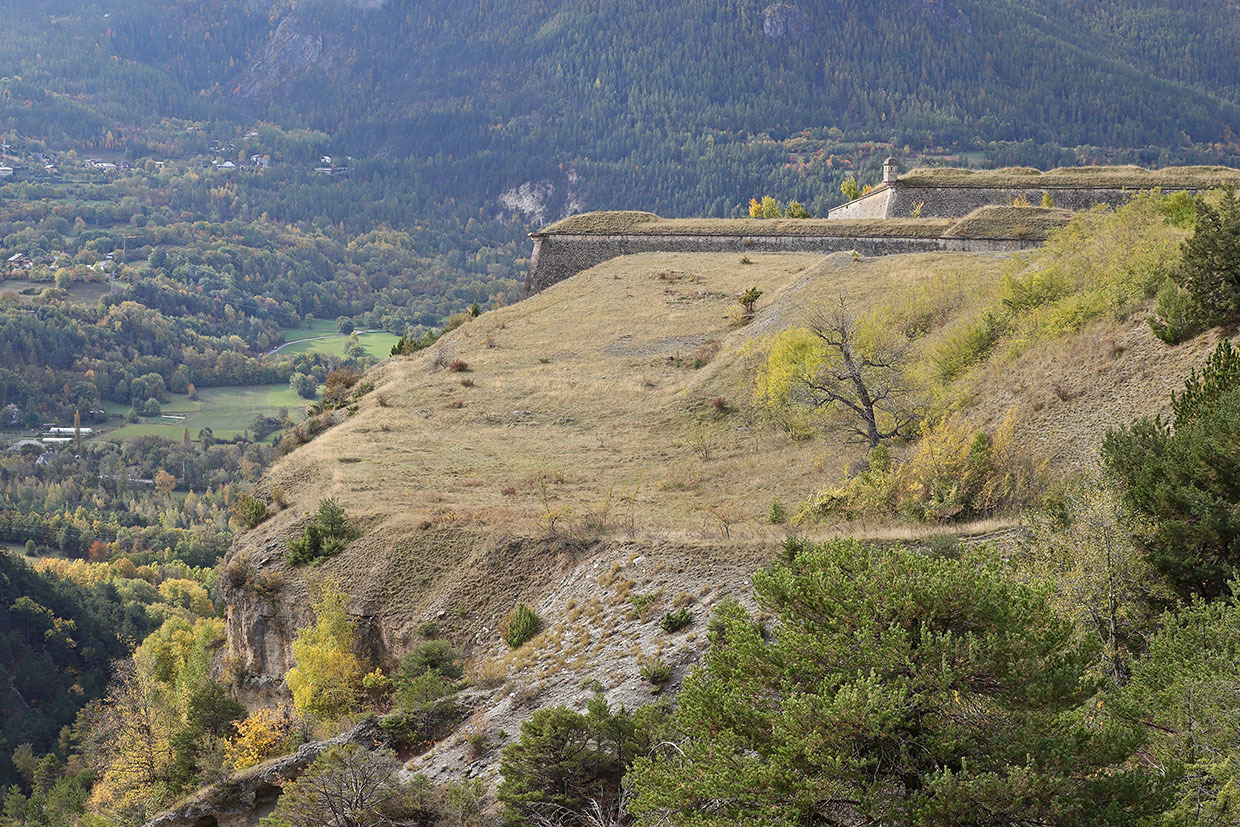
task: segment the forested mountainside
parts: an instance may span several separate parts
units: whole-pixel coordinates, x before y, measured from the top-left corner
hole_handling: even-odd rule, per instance
[[[856,164],[873,167],[843,146],[854,140],[885,141],[914,152],[937,147],[986,151],[1028,163],[1076,159],[1105,157],[1115,152],[1146,162],[1231,157],[1240,95],[1234,75],[1240,21],[1233,5],[1209,0],[1168,5],[1144,0],[1005,2],[898,0],[811,3],[687,0],[666,3],[560,0],[526,3],[314,0],[310,2],[137,2],[111,6],[46,1],[5,3],[8,30],[0,42],[7,71],[0,123],[26,137],[120,149],[134,157],[165,150],[158,136],[175,122],[267,120],[321,131],[334,152],[382,159],[426,198],[490,199],[525,182],[546,181],[593,206],[654,208],[663,214],[726,214],[744,202],[739,193],[772,190],[821,208],[839,199],[838,180]]]

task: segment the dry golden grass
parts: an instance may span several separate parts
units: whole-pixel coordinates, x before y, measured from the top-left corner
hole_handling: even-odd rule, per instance
[[[740,266],[734,254],[650,254],[612,260],[509,307],[485,313],[412,358],[389,360],[370,373],[377,389],[362,400],[360,411],[275,464],[262,484],[284,490],[291,506],[239,539],[240,548],[278,566],[284,544],[324,496],[337,498],[363,531],[344,554],[285,578],[280,604],[305,615],[305,576],[336,577],[359,614],[378,618],[387,650],[402,651],[430,619],[459,645],[498,644],[497,620],[520,600],[534,605],[587,559],[602,562],[574,580],[574,603],[546,622],[598,623],[600,614],[629,611],[628,596],[648,589],[619,570],[638,553],[679,594],[685,569],[695,576],[694,592],[744,582],[787,531],[763,521],[774,497],[790,508],[858,464],[864,452],[831,439],[795,441],[754,417],[751,407],[755,346],[845,294],[860,312],[880,316],[924,351],[991,303],[1011,255],[942,253],[871,258],[750,253],[752,264]],[[1125,322],[1108,321],[1022,350],[1019,361],[985,365],[971,375],[968,393],[955,394],[972,424],[990,426],[1015,411],[1018,438],[1076,468],[1095,449],[1104,426],[1159,409],[1186,372],[1208,352],[1207,338],[1172,350],[1157,344],[1137,317]],[[916,540],[942,530],[895,521],[812,527],[815,537],[850,534],[886,541]],[[727,320],[736,295],[752,286],[763,291],[753,321],[737,328]],[[455,358],[467,361],[475,384],[461,408],[447,407],[461,392],[460,375],[443,368]],[[603,641],[567,638],[560,658],[596,654]],[[696,370],[697,354],[712,341],[719,349]],[[1052,392],[1057,382],[1072,388],[1071,399],[1058,399]],[[953,531],[1002,529],[1003,523]]]
[[[1044,240],[1050,231],[1066,224],[1071,220],[1073,214],[1070,210],[1036,207],[989,206],[977,209],[960,220],[944,233],[945,238],[967,238]]]
[[[422,524],[487,527],[524,536],[576,531],[587,515],[595,533],[658,531],[661,536],[720,537],[745,525],[755,529],[774,495],[794,502],[862,456],[858,447],[793,441],[746,418],[745,408],[750,396],[746,343],[806,320],[812,311],[843,292],[861,307],[876,305],[898,288],[965,272],[972,286],[987,271],[998,277],[1003,257],[945,253],[855,260],[848,256],[751,254],[754,264],[741,266],[731,254],[645,254],[613,260],[517,304],[482,315],[412,359],[389,361],[370,374],[377,391],[362,402],[362,411],[278,463],[271,477],[303,505],[334,495],[348,511],[400,531]],[[726,316],[737,294],[753,285],[763,291],[755,320],[743,328],[730,328]],[[458,358],[468,361],[477,384],[464,408],[447,407],[459,391],[459,377],[436,366]],[[694,355],[708,341],[718,341],[721,351],[699,370],[692,367]],[[711,402],[720,396],[732,403],[727,412],[717,411]]]
[[[569,216],[539,231],[541,233],[564,233],[568,234],[587,233],[625,233],[634,231],[642,224],[659,221],[660,217],[653,213],[640,211],[594,211]]]
[[[961,318],[971,317],[992,298],[1009,257],[997,254],[937,253],[853,260],[850,255],[752,254],[753,264],[741,266],[731,254],[644,254],[613,260],[514,305],[482,315],[414,358],[390,360],[370,374],[377,386],[358,413],[278,463],[269,476],[306,510],[326,495],[337,497],[349,513],[363,515],[369,543],[436,530],[533,537],[655,536],[677,542],[769,541],[784,530],[761,522],[774,496],[793,504],[860,461],[862,449],[829,440],[794,441],[755,420],[751,410],[752,343],[805,320],[840,294],[916,339],[918,348],[932,347]],[[984,424],[1012,408],[1030,420],[1053,422],[1029,403],[1058,379],[1105,369],[1116,360],[1092,344],[1093,330],[1031,350],[1020,363],[981,373],[967,393]],[[1195,355],[1187,354],[1152,373],[1146,362],[1130,382],[1148,376],[1158,395],[1143,398],[1137,386],[1123,385],[1126,413],[1158,406],[1172,377],[1184,374]],[[763,291],[753,322],[731,329],[726,317],[735,295],[753,285]],[[456,358],[467,360],[477,384],[464,408],[446,407],[459,389],[459,377],[437,366]],[[693,369],[694,354],[712,340],[720,349],[703,367]],[[1115,326],[1153,352],[1138,322]],[[1087,397],[1106,407],[1108,386],[1095,384]],[[1056,401],[1060,417],[1092,412]],[[712,402],[719,397],[730,403],[722,412]],[[473,552],[458,548],[457,560]]]

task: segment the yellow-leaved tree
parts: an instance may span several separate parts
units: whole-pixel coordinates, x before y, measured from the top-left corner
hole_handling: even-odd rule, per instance
[[[207,591],[202,585],[192,580],[180,578],[173,578],[163,581],[158,588],[158,592],[163,601],[171,605],[185,609],[193,615],[202,616],[208,616],[214,612],[214,607]]]
[[[359,658],[354,652],[357,640],[356,624],[346,611],[348,597],[332,582],[321,584],[319,597],[314,608],[315,623],[301,630],[292,645],[295,666],[287,673],[286,680],[293,697],[294,708],[298,713],[330,721],[339,719],[358,707],[362,678],[365,671]]]
[[[753,198],[749,204],[749,215],[753,218],[778,218],[784,216],[784,212],[776,199],[770,196],[765,196],[760,200]]]
[[[211,656],[223,636],[223,621],[218,618],[191,618],[179,616],[168,619],[140,645],[131,658],[118,663],[106,697],[84,709],[77,726],[88,762],[99,769],[99,778],[92,790],[88,809],[120,823],[141,823],[219,767],[214,754],[222,744],[221,733],[232,728],[229,718],[240,714],[241,706],[225,698],[221,688],[210,679]],[[217,726],[203,718],[219,718]]]
[[[1052,600],[1065,617],[1073,621],[1084,636],[1095,638],[1102,645],[1100,668],[1117,686],[1127,681],[1134,659],[1147,649],[1147,631],[1157,627],[1157,607],[1174,600],[1174,594],[1143,555],[1135,538],[1150,530],[1144,518],[1126,508],[1118,493],[1102,479],[1085,479],[1064,494],[1062,506],[1053,513],[1032,513],[1029,537],[1024,545],[1023,568],[1033,581],[1054,584]]]
[[[860,320],[842,295],[836,303],[814,314],[808,326],[786,328],[772,340],[765,363],[760,365],[755,380],[755,399],[781,426],[806,437],[816,429],[835,432],[872,449],[887,440],[910,436],[920,415],[915,394],[903,379],[907,342],[885,332],[871,320]]]
[[[109,692],[101,703],[88,706],[80,719],[87,732],[85,741],[88,757],[101,766],[100,776],[91,791],[90,810],[122,821],[143,822],[170,798],[165,781],[174,757],[171,740],[176,728],[175,706],[168,686],[156,678],[156,666],[150,654],[140,649],[128,661],[118,661]]]
[[[291,718],[282,710],[259,709],[244,720],[236,723],[236,735],[228,741],[226,751],[228,761],[236,771],[256,765],[269,758],[284,754],[290,750],[293,744]]]

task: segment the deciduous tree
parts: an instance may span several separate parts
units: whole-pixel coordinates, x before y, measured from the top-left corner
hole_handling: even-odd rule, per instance
[[[356,708],[364,672],[361,661],[354,652],[357,640],[356,624],[346,611],[348,597],[332,584],[324,584],[315,607],[315,623],[300,630],[291,647],[296,665],[287,673],[286,680],[293,697],[294,706],[298,713],[312,715],[325,720],[336,720]]]
[[[835,306],[816,315],[807,328],[791,328],[778,336],[758,377],[758,396],[773,407],[792,406],[810,414],[831,431],[841,432],[871,448],[895,437],[907,437],[919,417],[910,392],[904,381],[905,349],[865,340],[859,333],[857,318],[842,296]]]
[[[399,764],[394,753],[389,750],[371,752],[354,743],[330,747],[298,778],[285,786],[273,818],[281,827],[372,827],[423,822],[411,822],[406,818],[417,813],[417,804],[400,783],[397,774]]]
[[[1029,536],[1025,543],[1025,567],[1035,579],[1054,584],[1053,603],[1076,624],[1081,633],[1095,638],[1101,646],[1100,666],[1111,682],[1120,686],[1127,680],[1134,655],[1145,651],[1147,636],[1156,624],[1150,606],[1168,596],[1168,589],[1145,558],[1133,536],[1144,528],[1140,519],[1124,507],[1117,492],[1098,479],[1090,480],[1070,490],[1062,513],[1037,513],[1032,516]]]

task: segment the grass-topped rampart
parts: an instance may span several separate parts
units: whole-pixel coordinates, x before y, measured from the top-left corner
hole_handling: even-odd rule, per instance
[[[793,219],[736,219],[690,218],[664,219],[650,212],[594,212],[571,216],[539,231],[536,235],[617,235],[642,236],[656,235],[745,237],[756,236],[861,238],[939,238],[953,223],[948,219],[915,219],[911,218],[863,220]]]
[[[975,188],[1046,188],[1191,189],[1208,189],[1240,184],[1240,170],[1221,166],[1184,166],[1152,170],[1130,165],[1126,166],[1064,167],[1045,171],[1022,167],[1010,167],[991,170],[976,170],[957,168],[917,168],[900,176],[899,184],[909,186],[962,187]]]
[[[539,231],[536,235],[654,236],[872,238],[1044,239],[1049,231],[1068,222],[1073,214],[1069,210],[1034,207],[1013,207],[996,206],[980,208],[957,222],[947,218],[903,218],[851,220],[805,219],[727,219],[695,218],[663,219],[651,213],[625,211],[584,213],[566,218]]]
[[[1061,209],[1034,207],[990,206],[977,209],[950,227],[943,235],[948,238],[1045,240],[1049,232],[1066,224],[1072,219],[1072,211]]]

